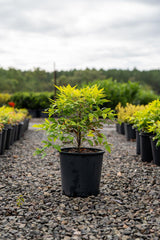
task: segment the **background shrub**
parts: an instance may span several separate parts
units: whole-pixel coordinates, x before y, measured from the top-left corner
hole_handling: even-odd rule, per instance
[[[11,95],[7,93],[1,93],[0,96],[0,107],[4,105],[7,105],[10,100]]]
[[[53,99],[54,98],[54,94],[53,93],[45,92],[40,93],[26,92],[20,92],[13,94],[11,97],[11,101],[15,102],[17,108],[37,109],[45,109],[49,107],[50,103],[49,98]]]
[[[152,101],[160,97],[151,90],[149,89],[145,89],[143,85],[143,88],[139,83],[135,82],[128,81],[127,83],[120,83],[115,80],[112,80],[110,77],[110,79],[94,81],[88,85],[92,85],[96,83],[100,88],[104,88],[104,93],[106,94],[106,98],[111,101],[108,102],[104,104],[105,107],[109,107],[113,109],[115,109],[115,108],[119,102],[120,102],[122,106],[126,106],[127,103],[138,104],[147,104]]]
[[[98,80],[90,82],[87,85],[93,86],[92,85],[96,84],[100,87],[98,88],[103,88],[107,99],[110,101],[106,103],[105,102],[104,107],[110,107],[111,109],[115,109],[115,108],[120,101],[121,105],[125,107],[127,103],[129,103],[137,105],[145,105],[152,101],[156,99],[159,99],[159,96],[155,94],[152,90],[147,88],[148,87],[143,86],[136,82],[133,82],[129,81],[125,83],[117,82],[116,80],[112,80],[112,78],[104,80]],[[48,108],[50,104],[49,98],[53,99],[54,97],[54,92],[17,92],[12,95],[6,94],[0,94],[0,106],[4,105],[5,104],[7,105],[9,101],[13,101],[15,103],[15,107],[20,108],[24,108],[33,110],[35,109],[39,109],[43,110]]]

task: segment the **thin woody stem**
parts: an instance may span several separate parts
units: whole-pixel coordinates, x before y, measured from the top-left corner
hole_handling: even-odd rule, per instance
[[[81,143],[81,131],[80,127],[78,127],[77,140],[78,147],[78,151],[80,151]],[[79,111],[79,122],[81,122],[81,111]],[[80,107],[81,109],[81,106]]]

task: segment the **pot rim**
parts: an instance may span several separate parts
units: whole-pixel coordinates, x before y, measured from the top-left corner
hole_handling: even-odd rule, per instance
[[[153,136],[153,134],[148,132],[144,132],[142,130],[139,134],[142,136],[149,136],[147,137]]]
[[[104,150],[96,148],[82,147],[81,149],[96,150],[95,152],[83,152],[85,153],[81,152],[68,152],[65,150],[69,149],[67,150],[72,149],[78,149],[75,147],[63,147],[65,148],[61,148],[61,150],[60,154],[76,155],[92,155],[103,154],[106,152]]]

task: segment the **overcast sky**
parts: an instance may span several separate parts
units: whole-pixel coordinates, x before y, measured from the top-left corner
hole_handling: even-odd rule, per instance
[[[75,68],[79,69],[92,68],[101,69],[99,68],[109,69],[113,68],[122,69],[131,69],[135,68],[142,70],[156,69],[160,68],[160,0],[65,0],[0,0],[0,67],[6,68],[11,67],[24,70],[32,69],[39,67],[47,71],[53,71],[53,62],[56,62],[56,68],[59,70],[69,70]]]

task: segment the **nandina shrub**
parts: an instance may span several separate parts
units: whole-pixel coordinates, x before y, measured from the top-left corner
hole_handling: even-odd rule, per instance
[[[145,106],[143,105],[134,105],[129,103],[128,102],[124,108],[121,104],[120,102],[116,107],[116,109],[115,109],[117,113],[117,119],[118,123],[128,123],[133,124],[134,122],[134,114],[145,109]]]
[[[26,119],[28,115],[28,111],[25,109],[16,109],[12,107],[9,107],[4,106],[0,107],[0,123],[1,125],[8,124],[12,124],[10,125],[21,122],[22,121],[24,121],[25,117]]]
[[[132,120],[135,128],[136,127],[139,131],[146,132],[151,132],[151,126],[157,122],[158,121],[160,121],[160,100],[158,99],[153,101],[147,105],[140,111],[135,112],[132,117]]]
[[[103,92],[103,89],[99,89],[97,85],[89,87],[89,86],[79,89],[78,89],[69,85],[61,87],[56,87],[59,91],[55,100],[51,100],[51,104],[48,111],[49,115],[49,119],[45,119],[45,123],[34,126],[46,131],[48,140],[42,142],[45,144],[43,148],[36,151],[36,153],[40,153],[44,152],[46,148],[50,147],[54,147],[59,151],[61,151],[61,147],[65,142],[69,142],[78,148],[79,153],[81,148],[87,142],[92,146],[94,145],[103,144],[107,151],[110,151],[110,145],[107,141],[106,136],[100,132],[100,130],[105,122],[106,122],[106,118],[112,120],[114,119],[114,115],[113,111],[109,108],[105,108],[101,109],[100,107],[107,101]],[[53,118],[54,114],[59,118]],[[56,140],[60,140],[60,144],[57,143]]]

